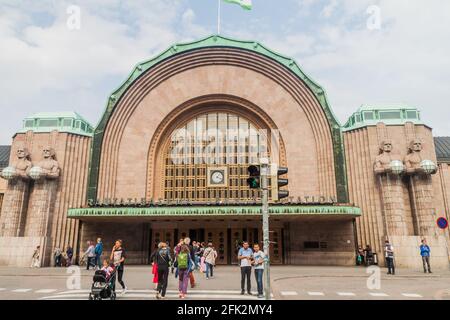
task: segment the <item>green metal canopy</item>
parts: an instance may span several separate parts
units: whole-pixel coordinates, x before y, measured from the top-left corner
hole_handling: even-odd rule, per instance
[[[131,207],[85,208],[69,209],[68,214],[68,218],[101,217],[185,217],[220,216],[224,217],[229,216],[256,216],[261,215],[261,206],[167,206],[156,206],[154,207]],[[309,205],[276,205],[269,207],[269,212],[271,216],[279,216],[314,215],[318,216],[323,215],[343,215],[353,217],[359,217],[361,214],[361,208],[350,206],[325,206],[317,205],[313,206]]]

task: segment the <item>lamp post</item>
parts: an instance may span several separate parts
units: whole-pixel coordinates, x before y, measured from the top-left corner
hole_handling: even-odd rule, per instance
[[[266,158],[260,158],[261,172],[261,178],[262,200],[263,240],[263,249],[265,256],[264,264],[265,266],[264,270],[265,276],[265,300],[271,300],[270,279],[270,258],[269,251],[270,247],[269,230],[269,221],[268,198],[268,190],[269,160]]]

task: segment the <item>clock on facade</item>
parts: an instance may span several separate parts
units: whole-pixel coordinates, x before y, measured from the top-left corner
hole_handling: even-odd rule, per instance
[[[228,185],[227,176],[227,168],[225,167],[208,167],[207,178],[208,176],[208,187],[227,187]]]

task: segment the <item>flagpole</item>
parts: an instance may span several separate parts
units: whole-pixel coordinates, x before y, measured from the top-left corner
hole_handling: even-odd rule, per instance
[[[218,0],[218,21],[217,30],[217,34],[220,35],[220,31],[221,15],[221,0]]]

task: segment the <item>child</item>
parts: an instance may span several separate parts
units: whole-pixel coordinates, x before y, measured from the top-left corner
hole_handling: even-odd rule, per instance
[[[103,266],[101,270],[105,272],[106,276],[106,280],[109,281],[110,278],[112,273],[113,273],[114,269],[113,265],[109,263],[109,262],[106,258],[103,262]]]

